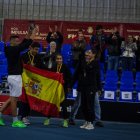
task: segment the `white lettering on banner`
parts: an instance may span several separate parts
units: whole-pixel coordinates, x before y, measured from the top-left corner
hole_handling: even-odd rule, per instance
[[[138,94],[138,99],[140,102],[140,91]]]
[[[12,31],[11,29],[11,34],[16,34],[21,35],[25,35],[29,32],[25,31]]]
[[[104,98],[107,99],[114,99],[115,97],[115,92],[113,91],[105,91],[104,94]]]
[[[77,97],[77,90],[75,89],[73,89],[73,97]]]
[[[121,96],[123,100],[132,100],[132,92],[123,92],[125,91],[121,92]]]

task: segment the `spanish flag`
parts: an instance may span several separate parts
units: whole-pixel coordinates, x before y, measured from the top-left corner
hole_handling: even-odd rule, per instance
[[[24,65],[23,74],[22,73],[23,82],[23,86],[25,90],[26,95],[31,109],[39,112],[43,114],[48,116],[52,116],[56,117],[59,116],[60,107],[60,103],[64,100],[64,96],[63,81],[63,75],[59,73],[50,72],[45,70],[42,70],[32,66],[28,65]]]

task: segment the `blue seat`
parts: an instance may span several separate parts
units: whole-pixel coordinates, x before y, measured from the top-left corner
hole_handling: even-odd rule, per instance
[[[100,70],[100,77],[102,82],[106,81],[105,80],[104,74],[103,70]]]
[[[4,59],[5,57],[5,53],[4,52],[0,52],[0,59]]]
[[[61,50],[61,54],[64,55],[68,53],[69,52],[71,52],[72,54],[71,48],[71,44],[63,44]]]
[[[107,70],[106,75],[106,77],[118,77],[117,72],[118,71],[112,70]]]
[[[136,81],[139,80],[140,80],[140,72],[137,72],[136,75]]]
[[[0,65],[7,65],[7,59],[5,57],[4,59],[0,59]]]
[[[8,65],[0,65],[0,74],[1,76],[5,76],[8,75],[7,66]]]
[[[4,46],[5,46],[4,42],[0,42],[0,52],[3,52],[4,50]]]
[[[123,71],[121,76],[122,80],[124,77],[125,79],[132,78],[133,80],[134,77],[132,71]]]

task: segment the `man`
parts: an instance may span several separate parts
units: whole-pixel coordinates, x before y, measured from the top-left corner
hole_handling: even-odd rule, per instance
[[[38,54],[40,46],[40,44],[38,42],[34,42],[30,45],[29,50],[30,51],[28,51],[21,56],[21,58],[24,64],[28,64],[34,66],[39,67],[39,63],[40,65],[39,61],[40,59]],[[20,97],[21,100],[19,108],[19,115],[21,115],[21,120],[23,121],[25,125],[29,125],[30,123],[28,119],[28,117],[30,112],[30,108],[28,103],[26,99],[26,94],[22,93],[22,95]]]
[[[84,56],[84,52],[86,47],[86,41],[83,33],[79,33],[78,35],[78,39],[73,42],[72,47],[72,55],[73,59],[72,57],[73,61],[73,67],[75,68],[79,62],[79,61],[83,60]]]
[[[108,70],[115,70],[117,71],[118,69],[119,59],[121,52],[121,47],[120,49],[121,45],[121,38],[118,32],[115,33],[110,35],[108,39],[108,48],[107,46],[108,54]]]
[[[92,36],[90,42],[91,46],[96,49],[97,53],[97,57],[100,61],[102,63],[106,62],[105,61],[104,53],[107,46],[107,38],[103,31],[103,29],[102,25],[97,25],[96,28],[96,33],[93,35]]]
[[[36,33],[37,29],[35,28],[34,27],[31,31],[30,29],[25,39],[20,44],[19,37],[16,35],[14,35],[10,37],[10,45],[9,47],[5,47],[5,54],[7,58],[8,64],[8,83],[10,92],[10,96],[9,98],[3,105],[0,109],[0,126],[4,126],[5,124],[2,118],[2,114],[10,104],[13,118],[12,128],[13,127],[23,128],[27,126],[22,122],[18,120],[17,113],[17,100],[20,95],[21,95],[22,91],[22,80],[21,76],[22,72],[22,63],[20,57],[20,53],[25,50],[31,45]]]

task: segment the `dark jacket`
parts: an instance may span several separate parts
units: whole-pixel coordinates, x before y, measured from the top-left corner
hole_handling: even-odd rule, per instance
[[[112,33],[108,39],[108,49],[107,47],[108,51],[108,54],[111,56],[120,56],[121,54],[121,37],[119,36],[117,36],[117,39],[112,39],[112,35],[113,37]]]
[[[8,75],[21,75],[22,73],[22,64],[20,56],[20,53],[25,50],[29,48],[28,47],[32,44],[32,40],[30,39],[24,39],[20,45],[18,46],[6,46],[5,49],[5,54],[7,58],[8,66]]]
[[[78,86],[77,90],[80,91],[82,91],[85,87],[87,90],[87,87],[90,91],[97,92],[99,90],[101,90],[100,72],[99,63],[97,60],[93,60],[95,61],[91,61],[88,65],[85,61],[83,61],[80,63],[79,64],[77,67],[73,77],[73,83],[72,81],[73,85],[77,80],[78,82]]]
[[[47,70],[52,71],[53,66],[55,65],[56,55],[58,53],[54,53],[50,54],[50,52],[47,52],[45,55],[41,56],[40,57],[40,64],[39,68]],[[50,62],[51,60],[52,66],[51,68],[48,68],[49,64],[49,60]]]
[[[52,38],[51,37],[52,32],[49,32],[46,38],[46,41],[50,44],[51,41],[57,42],[56,43],[57,46],[56,51],[60,52],[61,47],[63,42],[63,35],[58,31],[56,32],[58,37],[56,39]]]
[[[84,55],[85,52],[84,52],[86,48],[86,41],[84,40],[78,41],[80,40],[77,40],[73,42],[72,49],[73,60],[78,60],[78,61],[82,59],[83,59]]]
[[[28,50],[27,52],[23,53],[25,54],[22,54],[21,58],[23,63],[26,64],[31,64],[31,60],[33,59],[33,63],[35,67],[40,67],[40,58],[39,54],[37,54],[34,56],[34,60],[33,57]]]

